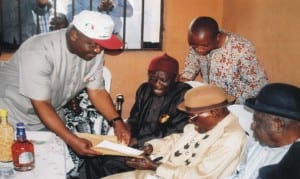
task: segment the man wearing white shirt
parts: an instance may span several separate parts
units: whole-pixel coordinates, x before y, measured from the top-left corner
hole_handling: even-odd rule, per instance
[[[104,60],[103,56],[105,49],[120,49],[123,45],[122,41],[116,36],[112,35],[114,25],[110,16],[90,11],[83,11],[76,15],[71,25],[66,29],[40,34],[33,37],[22,43],[21,47],[17,50],[9,61],[0,62],[0,107],[9,110],[9,122],[15,126],[17,122],[23,122],[27,130],[48,130],[52,131],[64,140],[78,155],[87,156],[95,156],[99,154],[91,149],[92,143],[84,139],[78,137],[69,131],[65,125],[62,107],[79,92],[86,87],[90,98],[96,109],[103,114],[105,118],[113,123],[115,133],[119,140],[123,140],[128,144],[130,139],[130,133],[122,119],[115,109],[111,97],[105,89],[104,80],[102,73]]]
[[[300,137],[300,90],[298,87],[287,84],[279,83],[272,83],[274,84],[269,84],[263,87],[256,98],[247,99],[245,105],[255,110],[253,122],[251,125],[254,137],[258,141],[248,146],[252,146],[248,150],[244,159],[240,164],[237,169],[234,176],[230,177],[236,179],[253,179],[257,178],[262,179],[289,179],[300,178],[300,169],[299,171],[300,163],[300,143],[298,142]]]

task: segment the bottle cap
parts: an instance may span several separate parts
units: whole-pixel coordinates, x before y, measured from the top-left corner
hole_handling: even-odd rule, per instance
[[[24,127],[24,123],[23,122],[19,122],[15,125],[18,127]]]
[[[26,139],[26,135],[24,123],[20,122],[19,121],[16,125],[16,134],[17,138],[21,137],[24,138],[25,137]]]
[[[0,117],[7,117],[8,113],[8,111],[4,109],[0,109]]]

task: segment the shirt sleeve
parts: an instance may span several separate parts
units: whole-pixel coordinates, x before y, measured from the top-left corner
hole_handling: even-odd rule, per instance
[[[196,76],[199,74],[200,70],[200,62],[199,55],[197,55],[195,51],[191,48],[189,49],[189,53],[185,61],[185,66],[181,75],[181,77],[182,77],[188,80],[195,80]]]
[[[33,51],[35,52],[25,52],[21,54],[17,53],[15,58],[19,58],[20,60],[19,69],[20,73],[19,77],[20,93],[23,95],[33,99],[42,100],[46,100],[50,99],[51,95],[51,71],[52,73],[53,64],[41,53],[37,51]]]
[[[255,48],[250,44],[246,44],[245,47],[241,53],[240,62],[239,64],[240,78],[239,82],[237,86],[236,95],[238,97],[236,101],[239,103],[243,103],[247,98],[256,96],[259,91],[262,87],[268,83],[268,79],[264,70],[260,63],[255,54]]]

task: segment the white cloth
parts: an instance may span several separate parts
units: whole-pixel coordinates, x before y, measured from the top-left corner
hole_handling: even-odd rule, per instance
[[[288,145],[280,147],[272,148],[265,146],[261,146],[258,141],[247,146],[250,146],[245,154],[244,158],[239,165],[234,175],[227,178],[236,179],[256,179],[258,176],[258,172],[261,167],[278,163],[283,157],[287,152],[291,145]]]

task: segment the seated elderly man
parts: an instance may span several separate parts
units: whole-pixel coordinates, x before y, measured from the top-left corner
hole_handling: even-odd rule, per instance
[[[246,141],[246,137],[245,133],[239,124],[237,117],[230,113],[227,107],[235,98],[231,96],[227,96],[221,88],[210,85],[206,85],[190,89],[184,96],[184,101],[177,108],[191,115],[189,120],[192,124],[186,125],[182,134],[173,134],[161,139],[155,139],[147,142],[144,148],[145,154],[151,154],[151,158],[154,156],[158,158],[151,160],[150,157],[128,159],[126,163],[137,170],[130,172],[122,173],[105,177],[105,179],[140,178],[180,179],[209,178],[214,179],[219,178],[223,178],[232,174],[240,161]]]
[[[140,148],[144,146],[144,142],[156,138],[161,138],[173,133],[181,133],[185,125],[187,124],[188,114],[177,110],[177,105],[183,101],[184,95],[191,87],[187,84],[182,82],[178,82],[177,78],[179,67],[177,60],[167,54],[163,54],[152,59],[148,67],[148,81],[140,85],[136,93],[136,99],[129,116],[127,123],[131,132],[131,140],[129,145],[136,148]],[[87,177],[90,179],[98,178],[117,173],[132,170],[134,169],[128,166],[127,166],[122,157],[102,156],[96,158],[86,159]]]
[[[254,111],[254,118],[251,127],[253,131],[254,137],[257,141],[249,149],[244,161],[240,164],[236,173],[232,178],[245,179],[252,179],[256,178],[265,179],[293,179],[300,178],[300,143],[298,142],[300,137],[300,90],[298,87],[287,84],[277,83],[269,84],[262,88],[256,98],[247,99],[245,105],[255,110]]]

